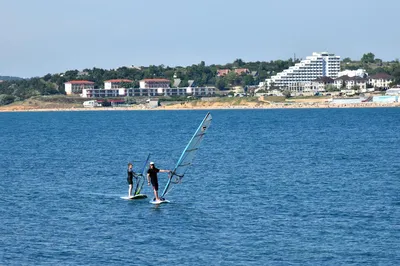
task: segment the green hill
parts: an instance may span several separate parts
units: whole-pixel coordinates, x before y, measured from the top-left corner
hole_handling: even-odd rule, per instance
[[[24,78],[9,76],[0,76],[0,80],[4,81],[17,80],[21,80]]]

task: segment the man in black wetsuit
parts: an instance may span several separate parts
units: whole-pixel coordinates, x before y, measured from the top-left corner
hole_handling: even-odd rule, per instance
[[[154,162],[150,162],[150,167],[147,172],[148,185],[152,184],[154,192],[155,197],[155,201],[161,201],[161,200],[158,195],[158,178],[157,173],[160,172],[170,172],[170,170],[162,170],[155,167]]]
[[[127,176],[127,181],[129,185],[128,196],[129,197],[135,196],[133,194],[132,196],[133,182],[133,178],[134,176],[136,180],[137,179],[137,175],[136,174],[133,170],[133,166],[132,163],[128,163]]]

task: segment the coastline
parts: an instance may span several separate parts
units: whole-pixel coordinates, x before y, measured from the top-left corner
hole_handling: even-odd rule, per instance
[[[25,106],[6,106],[0,107],[0,112],[54,112],[77,111],[156,111],[179,110],[228,110],[261,109],[315,109],[338,108],[393,108],[400,107],[400,102],[392,103],[378,103],[368,102],[364,103],[344,104],[320,103],[271,103],[267,104],[261,103],[251,103],[235,105],[213,102],[215,103],[205,103],[192,105],[186,103],[182,104],[166,105],[153,108],[143,107],[145,106],[119,107],[96,107],[92,108],[76,107],[49,107]]]

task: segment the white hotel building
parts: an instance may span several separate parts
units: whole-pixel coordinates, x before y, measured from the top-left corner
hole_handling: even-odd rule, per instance
[[[308,88],[312,81],[318,78],[323,77],[337,78],[340,70],[340,56],[335,56],[334,54],[330,54],[326,52],[319,53],[315,52],[311,55],[313,56],[308,56],[300,62],[277,74],[266,80],[266,85],[269,90],[272,86],[277,87],[283,90],[289,90],[295,93],[302,93],[306,87]]]
[[[66,95],[82,94],[82,92],[88,89],[90,89],[88,90],[94,89],[95,82],[84,80],[72,80],[74,81],[69,81],[64,83],[65,85],[65,89]]]
[[[139,81],[140,87],[138,88],[124,88],[134,81],[126,79],[113,79],[104,81],[104,88],[94,88],[94,82],[78,80],[65,82],[65,88],[67,95],[78,95],[84,98],[106,98],[111,97],[111,98],[131,96],[131,97],[140,96],[146,97],[159,96],[183,96],[187,95],[198,96],[212,96],[216,94],[216,87],[180,87],[170,88],[170,80],[166,79],[144,79]]]

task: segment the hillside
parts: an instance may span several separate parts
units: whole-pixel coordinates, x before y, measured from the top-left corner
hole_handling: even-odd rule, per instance
[[[3,106],[0,106],[0,110],[5,111],[9,110],[10,111],[28,110],[47,109],[66,109],[81,108],[83,103],[87,99],[75,97],[68,97],[61,95],[55,96],[38,96],[34,97],[24,100],[15,102],[11,104]]]
[[[17,80],[21,80],[24,78],[9,76],[0,76],[0,81],[6,81]]]

